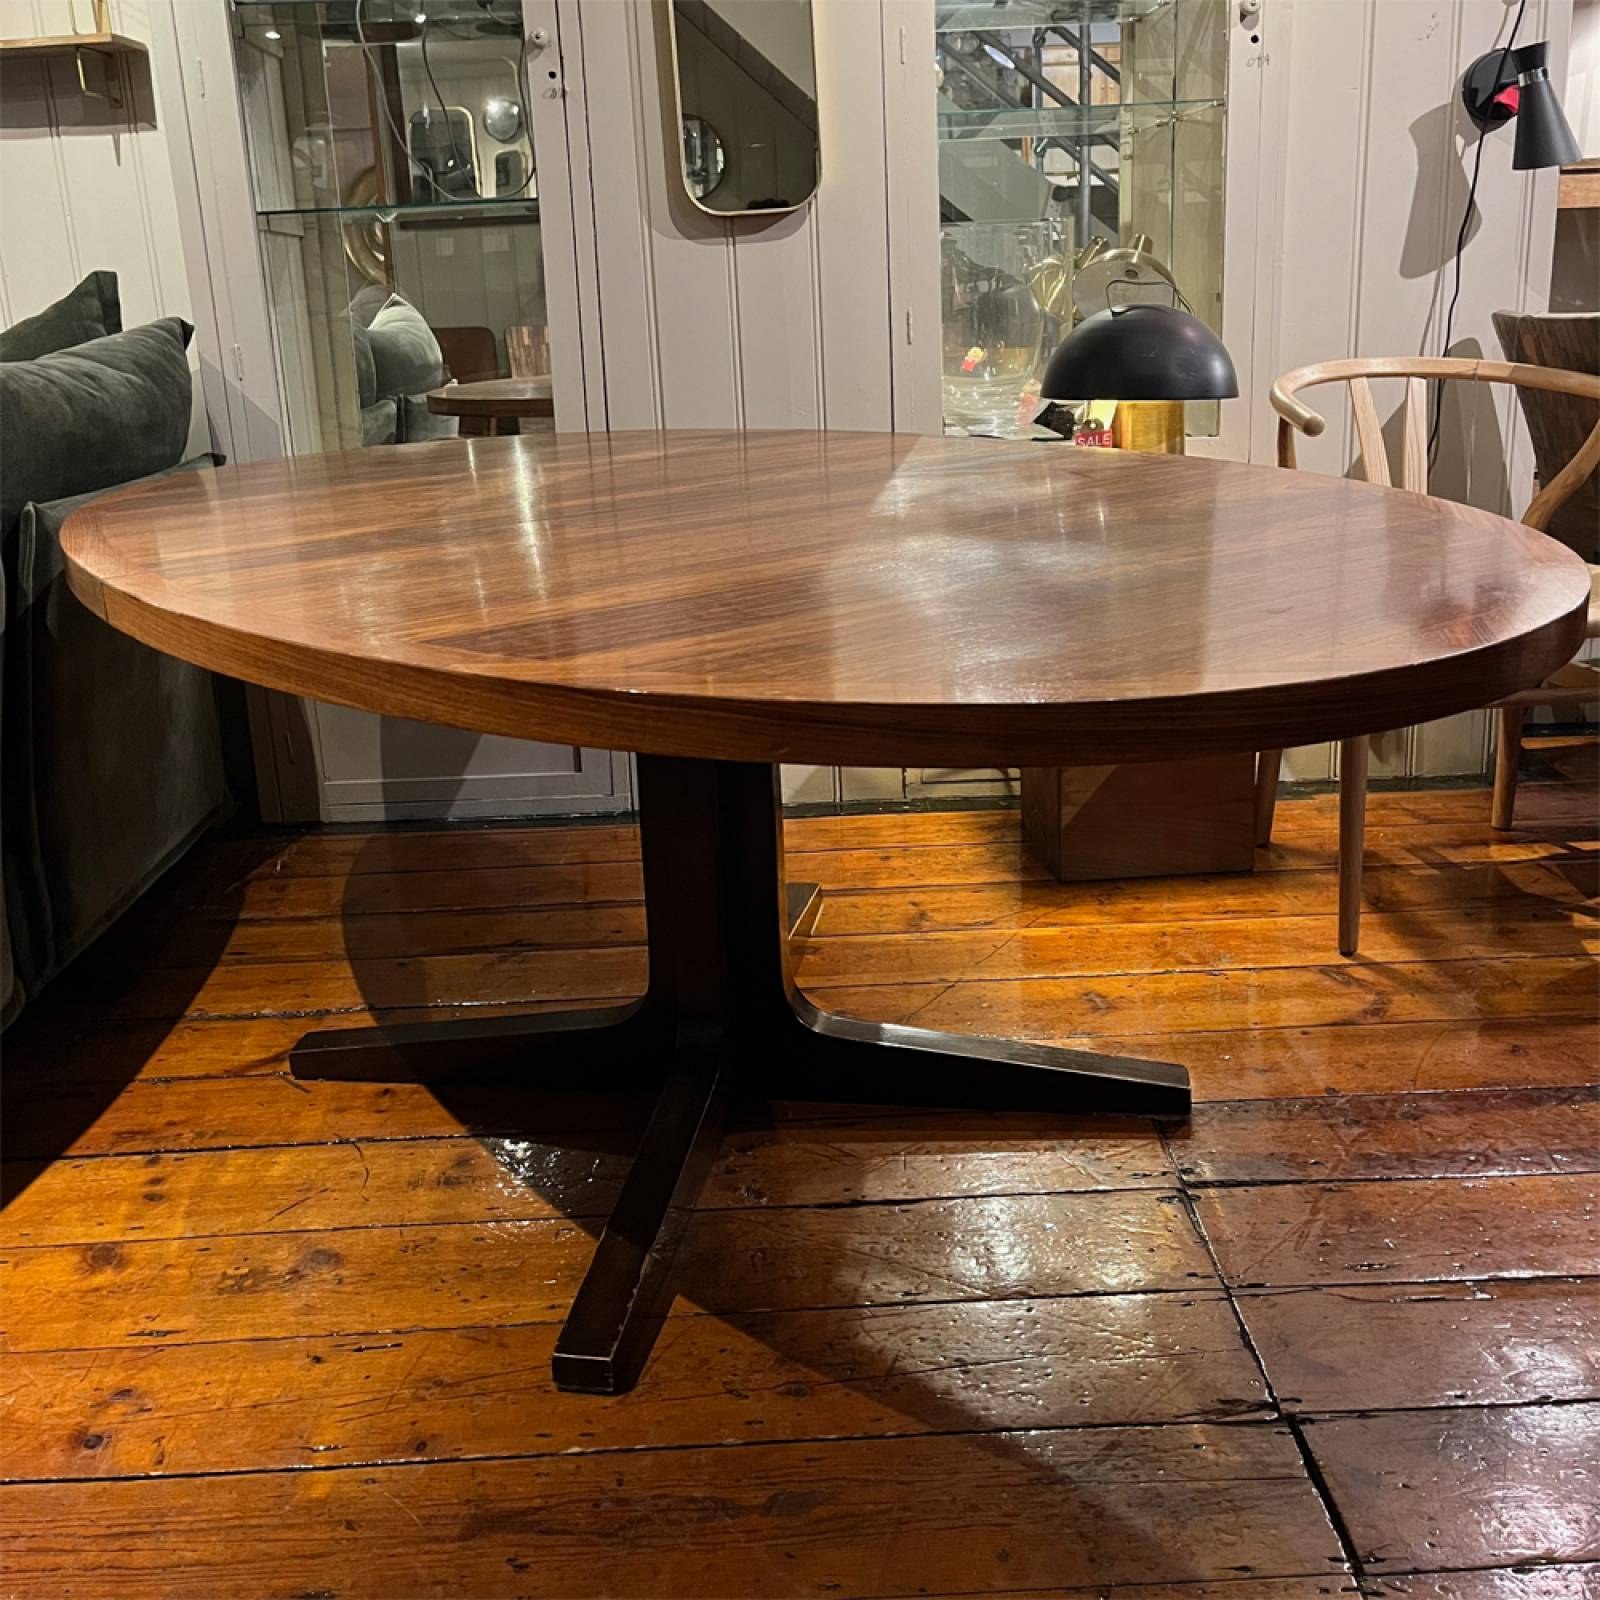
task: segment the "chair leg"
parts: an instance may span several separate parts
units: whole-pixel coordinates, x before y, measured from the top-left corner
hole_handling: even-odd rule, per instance
[[[1492,805],[1492,826],[1499,831],[1513,828],[1521,738],[1527,708],[1518,704],[1498,708],[1498,735]]]
[[[1270,844],[1281,765],[1282,750],[1264,750],[1258,753],[1255,788],[1255,845],[1264,847]]]
[[[1366,798],[1370,747],[1369,739],[1363,736],[1341,741],[1338,870],[1339,915],[1338,920],[1338,941],[1340,954],[1354,956],[1358,949],[1361,911]]]

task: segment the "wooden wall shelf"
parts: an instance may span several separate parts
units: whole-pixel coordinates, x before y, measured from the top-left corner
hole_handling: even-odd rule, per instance
[[[112,32],[89,33],[0,39],[0,56],[36,56],[72,54],[80,50],[94,50],[100,53],[143,56],[148,54],[148,46],[140,40]]]
[[[1561,169],[1558,197],[1558,209],[1591,209],[1600,207],[1600,159],[1586,159]]]
[[[0,39],[0,61],[28,59],[46,62],[58,59],[72,60],[81,93],[121,112],[129,103],[132,80],[129,64],[134,58],[149,59],[146,42],[102,28],[93,32]],[[85,72],[86,57],[98,62],[98,86],[91,86],[91,75]]]

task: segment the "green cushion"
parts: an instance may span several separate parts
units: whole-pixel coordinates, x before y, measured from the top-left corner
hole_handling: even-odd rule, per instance
[[[374,353],[370,336],[366,328],[352,319],[351,328],[354,363],[357,381],[358,405],[364,409],[377,403],[379,398]]]
[[[31,501],[45,503],[140,478],[173,466],[182,458],[190,429],[192,381],[185,350],[193,329],[180,319],[166,319],[31,360],[0,364],[0,437],[4,450],[4,469],[0,476],[0,538],[8,538],[23,507]]]
[[[437,339],[418,309],[396,295],[375,315],[367,331],[375,370],[376,396],[383,397],[418,394],[439,386],[444,379],[442,353]]]
[[[399,443],[409,443],[456,437],[459,432],[459,418],[430,413],[425,396],[401,396],[398,403],[399,411],[396,436]]]
[[[3,718],[6,759],[0,776],[6,920],[18,980],[29,997],[107,927],[219,814],[227,802],[218,720],[211,674],[141,644],[102,621],[70,595],[59,538],[66,517],[93,494],[25,507],[5,572],[8,603],[4,636]],[[206,456],[169,470],[211,467]]]
[[[360,415],[363,447],[397,443],[397,431],[398,401],[392,397],[383,399],[363,408]]]
[[[117,274],[109,270],[90,273],[68,294],[39,313],[0,333],[0,362],[25,361],[122,331],[122,323]]]

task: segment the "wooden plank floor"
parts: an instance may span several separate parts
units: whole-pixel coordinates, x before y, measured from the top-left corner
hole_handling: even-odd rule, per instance
[[[1361,1591],[1429,1600],[1573,1600],[1600,1595],[1600,1126],[1595,917],[1600,870],[1593,746],[1553,741],[1542,755],[1566,780],[1524,786],[1514,833],[1491,833],[1482,791],[1374,794],[1363,955],[1335,954],[1333,797],[1288,802],[1254,876],[1059,887],[1018,848],[1014,812],[825,818],[790,823],[791,868],[828,892],[800,976],[820,1003],[856,1016],[1047,1038],[1188,1064],[1199,1100],[1190,1125],[785,1104],[736,1116],[681,1255],[681,1295],[639,1389],[617,1401],[555,1394],[550,1348],[626,1167],[645,1107],[596,1086],[577,1098],[288,1080],[284,1051],[319,1016],[420,1016],[629,996],[644,979],[635,835],[618,826],[224,838],[203,849],[5,1038],[4,1380],[0,1384],[0,1592],[15,1597],[406,1598],[952,1597],[1297,1600]]]

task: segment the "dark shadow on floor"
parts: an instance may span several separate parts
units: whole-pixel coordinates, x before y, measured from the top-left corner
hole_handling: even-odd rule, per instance
[[[180,1023],[227,946],[251,873],[283,845],[282,836],[222,831],[207,838],[151,888],[107,933],[59,974],[3,1036],[0,1075],[0,1205],[6,1204],[52,1162],[64,1157],[128,1087]],[[181,965],[159,971],[162,1016],[144,1017],[140,991],[157,972],[150,955],[179,930],[185,946]]]

